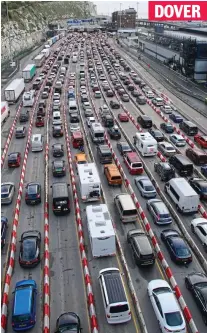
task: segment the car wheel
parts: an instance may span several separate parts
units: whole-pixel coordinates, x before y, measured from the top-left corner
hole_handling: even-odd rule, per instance
[[[207,326],[207,316],[206,315],[202,315],[203,320],[205,325]]]
[[[164,237],[162,233],[161,236],[161,240],[164,241]]]
[[[207,252],[207,244],[202,245],[204,246],[204,251]]]
[[[188,289],[189,291],[190,287],[189,283],[187,279],[185,279],[185,283],[186,289]]]
[[[196,234],[195,233],[195,229],[193,225],[191,225],[191,229],[192,233]]]

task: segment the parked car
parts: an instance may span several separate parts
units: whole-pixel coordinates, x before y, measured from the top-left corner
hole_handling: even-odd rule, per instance
[[[29,119],[29,111],[27,110],[23,110],[25,109],[21,110],[19,118],[19,122],[22,123],[24,123],[28,121]]]
[[[1,205],[5,204],[9,204],[12,203],[15,190],[15,186],[13,182],[3,182],[5,183],[1,183]]]
[[[174,155],[175,153],[176,155],[176,150],[171,143],[169,143],[164,141],[160,143],[158,143],[158,147],[161,153],[165,156],[169,157]]]
[[[176,230],[170,229],[166,229],[161,232],[161,238],[162,240],[165,244],[170,254],[171,259],[176,263],[179,264],[188,264],[192,262],[192,255],[190,250],[188,246],[184,240]]]
[[[149,129],[149,133],[155,138],[157,142],[161,142],[164,141],[164,136],[162,132],[158,130],[154,129],[150,128],[152,129]]]
[[[52,147],[53,153],[53,157],[60,157],[64,156],[64,148],[63,144],[57,143],[55,144],[53,144]]]
[[[160,111],[161,111],[167,114],[171,114],[172,113],[172,109],[171,106],[167,105],[164,105],[160,107]]]
[[[114,97],[114,92],[110,89],[106,91],[106,96],[109,97]]]
[[[21,267],[27,268],[31,268],[36,266],[40,263],[41,245],[41,234],[39,231],[35,230],[25,231],[21,236],[19,258],[19,263]]]
[[[27,184],[26,187],[25,201],[27,205],[32,205],[41,203],[41,184],[36,182],[31,182]]]
[[[139,176],[135,178],[135,184],[140,192],[142,197],[149,198],[155,198],[157,194],[156,191],[156,190],[151,181],[147,176]]]
[[[89,127],[92,125],[90,124],[96,122],[96,119],[93,117],[88,117],[86,122],[87,122],[88,127]]]
[[[140,96],[140,92],[139,92],[135,89],[131,91],[131,95],[134,97],[136,97]]]
[[[119,109],[120,107],[119,103],[115,101],[110,101],[110,107],[113,109]]]
[[[73,123],[79,123],[79,118],[78,113],[73,113],[71,114],[70,115],[70,122]]]
[[[60,125],[55,125],[52,127],[52,131],[53,137],[62,137],[63,135],[63,127]]]
[[[108,129],[108,133],[111,139],[113,139],[117,140],[121,139],[121,133],[117,125],[115,125],[115,126]]]
[[[139,95],[138,97],[137,95],[136,102],[140,105],[145,105],[147,101],[146,97],[143,95]]]
[[[19,152],[13,152],[9,154],[8,157],[8,167],[10,168],[15,167],[19,167],[21,163],[21,153]]]
[[[1,249],[5,246],[6,242],[6,234],[8,226],[8,220],[5,216],[1,216]]]
[[[196,218],[191,221],[191,229],[194,234],[198,237],[204,248],[207,253],[207,219],[202,217],[198,217],[200,218]],[[206,286],[207,288],[207,285]]]
[[[186,145],[186,141],[181,135],[177,134],[171,134],[169,137],[170,141],[177,147],[184,147]]]
[[[201,167],[201,172],[207,179],[207,164],[202,166]]]
[[[148,287],[148,294],[154,311],[159,324],[160,329],[162,333],[169,332],[173,333],[178,332],[187,333],[185,320],[175,295],[167,281],[161,279],[157,279],[149,282]]]
[[[56,160],[52,162],[52,169],[53,177],[62,177],[66,175],[65,161],[61,160]]]
[[[119,121],[120,119],[120,122],[129,122],[129,119],[127,114],[123,112],[124,113],[119,113],[118,116]]]
[[[20,126],[16,128],[15,135],[16,138],[24,138],[26,135],[26,127],[24,126]]]
[[[124,155],[125,153],[132,152],[132,150],[128,143],[126,142],[118,142],[117,144],[117,148],[121,155]]]
[[[121,96],[121,100],[125,102],[129,102],[129,95],[125,94],[124,94],[122,95]]]
[[[197,135],[194,136],[194,141],[203,148],[206,149],[207,149],[207,136],[197,134]]]
[[[81,333],[82,329],[81,326],[81,322],[79,317],[76,313],[72,312],[66,312],[68,313],[61,314],[57,320],[56,325],[56,329],[55,333],[66,333],[66,329],[68,332]]]
[[[189,179],[189,183],[194,190],[199,194],[201,200],[203,200],[207,201],[207,180],[201,179],[203,178],[194,177]]]
[[[182,123],[183,122],[183,118],[178,114],[174,113],[171,113],[169,116],[169,118],[175,122],[176,123]]]
[[[166,132],[167,133],[174,133],[174,129],[172,125],[173,124],[167,123],[161,123],[160,126],[160,128]]]
[[[173,178],[175,178],[175,169],[167,162],[157,162],[155,163],[154,164],[154,171],[157,172],[161,179],[161,180],[166,182]]]
[[[42,116],[38,116],[36,117],[35,126],[38,127],[44,127],[44,118]]]
[[[70,129],[71,133],[78,131],[80,131],[80,127],[79,123],[71,123],[70,125]]]
[[[149,211],[153,218],[154,222],[155,223],[159,225],[163,225],[172,223],[172,219],[171,217],[168,209],[163,201],[159,199],[150,199],[149,201],[148,199],[146,206],[148,211]]]

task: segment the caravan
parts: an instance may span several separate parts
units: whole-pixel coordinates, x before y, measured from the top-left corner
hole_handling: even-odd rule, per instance
[[[90,131],[92,139],[93,142],[96,143],[104,143],[104,137],[105,131],[101,124],[96,122],[94,123],[92,123],[90,127]]]
[[[157,142],[149,132],[145,132],[143,133],[136,133],[136,146],[143,157],[144,156],[154,156],[156,155],[158,150],[157,147]]]
[[[97,201],[101,199],[101,183],[96,166],[94,163],[88,163],[86,164],[81,164],[77,165],[79,178],[79,182],[81,195],[81,199],[84,201]]]
[[[91,247],[92,254],[94,258],[97,257],[110,256],[115,255],[116,251],[115,233],[108,209],[106,204],[102,204],[98,205],[90,205],[86,207],[86,213],[87,221],[89,236]]]
[[[34,103],[35,97],[35,90],[31,90],[29,91],[24,93],[23,96],[23,106],[26,107],[32,107]]]

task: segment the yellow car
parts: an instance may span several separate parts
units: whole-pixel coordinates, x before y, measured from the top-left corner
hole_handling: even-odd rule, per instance
[[[75,157],[74,161],[77,167],[77,164],[85,164],[87,163],[87,159],[86,154],[82,153],[79,153],[75,155]]]

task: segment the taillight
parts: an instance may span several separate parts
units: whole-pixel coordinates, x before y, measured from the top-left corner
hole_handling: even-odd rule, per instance
[[[28,193],[26,193],[25,198],[26,199],[28,199]]]
[[[166,332],[172,332],[174,332],[170,330],[165,327],[164,328]]]
[[[35,323],[34,320],[30,320],[30,324],[34,324]]]
[[[12,326],[14,326],[14,322],[12,322]]]
[[[110,316],[111,315],[107,314],[107,318],[110,318]]]
[[[160,219],[160,215],[158,213],[157,218],[158,221]]]
[[[129,311],[128,314],[131,315],[131,311]]]
[[[37,194],[37,198],[40,198],[40,194]]]

